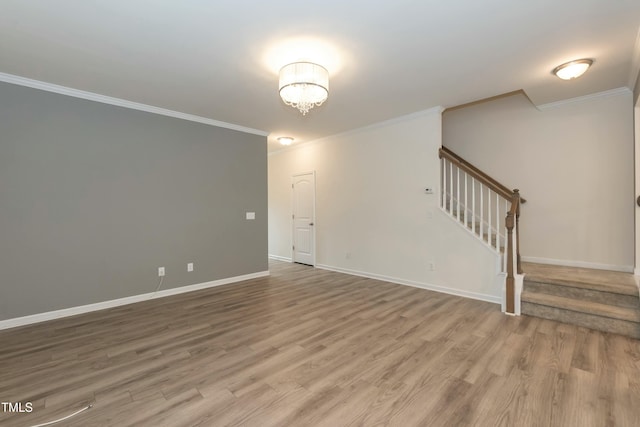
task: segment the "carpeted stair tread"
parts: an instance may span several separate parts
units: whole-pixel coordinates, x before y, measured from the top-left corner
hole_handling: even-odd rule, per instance
[[[522,314],[543,318],[593,329],[610,333],[618,334],[637,339],[640,339],[640,323],[606,317],[548,306],[522,301]]]
[[[522,294],[521,298],[522,302],[547,306],[567,310],[616,319],[640,323],[640,310],[632,308],[615,306],[591,301],[580,300],[542,293],[529,292],[525,289]]]
[[[634,274],[612,271],[588,269],[584,268],[528,263],[522,263],[524,273],[526,282],[548,283],[557,285],[588,289],[604,292],[608,292],[626,295],[638,296],[638,288]]]
[[[531,293],[542,293],[569,298],[596,302],[604,304],[640,309],[640,299],[635,295],[631,295],[601,291],[587,288],[553,284],[526,280],[525,283],[525,289]]]

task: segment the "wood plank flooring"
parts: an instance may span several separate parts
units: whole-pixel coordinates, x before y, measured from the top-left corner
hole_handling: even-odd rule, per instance
[[[0,426],[29,426],[65,416],[92,402],[94,407],[59,425],[70,426],[568,426],[640,426],[640,341],[534,317],[509,317],[500,313],[498,305],[277,261],[270,263],[272,276],[0,332],[0,402],[33,402],[33,413],[1,413]]]

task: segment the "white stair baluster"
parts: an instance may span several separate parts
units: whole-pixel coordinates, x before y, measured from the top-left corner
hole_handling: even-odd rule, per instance
[[[472,226],[472,232],[475,234],[476,229],[475,225],[476,221],[476,217],[475,206],[476,202],[475,197],[475,180],[472,176],[471,180],[472,188],[472,212],[471,216]]]
[[[453,209],[453,163],[450,164],[449,173],[450,194],[449,197],[449,208],[448,212],[452,215]]]
[[[504,235],[504,240],[505,250],[503,254],[503,272],[507,272],[507,238],[506,217],[506,212],[507,214],[509,207],[508,202],[505,198],[504,203],[505,220]]]
[[[457,220],[460,221],[460,169],[458,166],[457,171],[457,175],[456,179],[457,189],[456,197],[457,201],[456,214]]]
[[[500,252],[500,236],[499,232],[500,228],[500,198],[498,194],[496,192],[496,225],[495,229],[496,233],[496,238],[495,247],[498,252]]]
[[[464,225],[468,227],[468,176],[466,172],[464,172],[464,204],[463,209],[464,209],[463,213]]]
[[[446,210],[446,170],[447,160],[444,158],[442,158],[441,167],[441,207]]]
[[[483,239],[484,219],[484,205],[483,201],[484,195],[484,186],[481,182],[479,186],[480,196],[480,220],[479,222],[480,226],[479,235],[480,239]]]
[[[487,242],[490,246],[491,244],[492,228],[492,215],[491,194],[491,190],[492,189],[488,188],[487,197],[488,220],[487,233]]]

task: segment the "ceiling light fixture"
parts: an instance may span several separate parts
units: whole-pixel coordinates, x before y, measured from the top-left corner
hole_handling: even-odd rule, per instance
[[[588,59],[581,59],[568,62],[564,64],[560,65],[553,70],[553,74],[560,78],[564,80],[570,80],[579,77],[585,73],[592,64],[594,60]]]
[[[277,139],[280,143],[281,144],[285,146],[288,146],[292,144],[294,140],[294,138],[290,137],[278,137]]]
[[[285,104],[297,108],[304,116],[315,106],[320,106],[328,97],[328,83],[329,77],[328,72],[323,66],[308,62],[296,62],[284,66],[280,69],[279,76],[279,92],[281,97]]]

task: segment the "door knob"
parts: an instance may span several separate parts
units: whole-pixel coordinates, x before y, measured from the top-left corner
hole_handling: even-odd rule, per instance
[[[640,206],[640,196],[638,196],[637,201],[638,206]]]
[[[312,222],[308,224],[310,225],[308,226],[312,226],[315,224]]]

